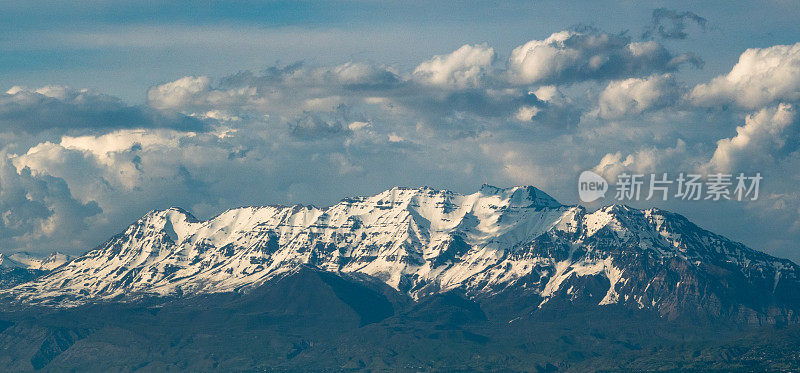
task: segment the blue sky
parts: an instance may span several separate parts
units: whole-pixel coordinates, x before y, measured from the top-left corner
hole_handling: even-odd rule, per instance
[[[578,203],[575,182],[580,171],[592,169],[611,179],[623,170],[646,172],[763,172],[763,198],[753,203],[638,202],[635,207],[657,206],[682,213],[706,228],[779,256],[800,260],[800,195],[795,188],[800,179],[800,119],[795,111],[800,99],[800,7],[793,1],[740,2],[616,1],[612,2],[262,1],[145,2],[137,1],[5,1],[0,4],[0,180],[0,252],[62,250],[77,254],[98,244],[150,209],[180,205],[203,219],[235,206],[275,203],[330,204],[348,195],[372,194],[398,185],[423,186],[473,193],[483,182],[501,186],[534,184],[566,204]]]

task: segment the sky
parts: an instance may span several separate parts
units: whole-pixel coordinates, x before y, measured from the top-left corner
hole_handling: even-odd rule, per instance
[[[374,194],[394,186],[427,186],[470,194],[486,183],[499,186],[534,185],[566,204],[580,204],[576,186],[579,173],[589,169],[613,181],[622,173],[759,173],[764,176],[757,201],[628,201],[636,208],[658,207],[681,213],[705,228],[774,255],[800,261],[800,153],[800,113],[800,4],[794,1],[737,2],[625,1],[596,2],[352,1],[7,1],[0,3],[0,219],[0,252],[79,253],[98,245],[150,210],[178,205],[205,219],[230,208],[274,203],[330,205],[347,196]],[[616,202],[608,198],[586,206],[591,209]]]

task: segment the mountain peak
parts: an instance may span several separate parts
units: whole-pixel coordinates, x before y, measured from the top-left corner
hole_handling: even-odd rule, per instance
[[[145,220],[149,218],[167,218],[172,220],[177,219],[182,220],[186,220],[190,222],[195,222],[199,220],[185,209],[179,207],[173,206],[165,209],[155,209],[150,211],[144,216],[139,220]]]
[[[504,196],[510,198],[515,205],[533,205],[537,207],[557,208],[563,205],[546,193],[539,189],[533,186],[518,186],[506,188],[501,188],[487,184],[483,184],[477,192],[483,195],[491,195]]]
[[[47,255],[39,255],[33,254],[23,251],[18,251],[9,255],[0,254],[0,266],[9,267],[22,268],[32,270],[50,271],[73,259],[72,257],[57,251]]]

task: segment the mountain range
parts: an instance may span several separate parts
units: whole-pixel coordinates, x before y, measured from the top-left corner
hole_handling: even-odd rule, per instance
[[[225,320],[236,314],[268,313],[270,329],[290,314],[312,325],[335,315],[334,326],[356,317],[352,329],[409,327],[440,330],[427,335],[457,333],[460,342],[482,345],[520,331],[505,331],[502,337],[492,334],[510,327],[548,329],[574,318],[588,322],[579,315],[601,315],[611,321],[591,321],[592,328],[622,323],[611,334],[635,325],[639,336],[652,325],[668,325],[702,335],[697,329],[766,327],[794,328],[800,320],[800,267],[788,260],[776,258],[700,228],[681,215],[657,209],[638,210],[619,204],[594,210],[562,204],[535,187],[498,188],[484,184],[476,193],[464,194],[428,188],[394,188],[370,197],[349,197],[327,208],[297,205],[236,208],[204,221],[179,208],[151,211],[106,242],[74,259],[59,254],[43,260],[20,254],[2,258],[2,267],[35,271],[23,278],[3,271],[1,280],[10,285],[0,292],[9,321],[19,317],[22,308],[50,315],[122,308],[137,315],[142,306],[155,312],[149,316],[215,311]],[[17,354],[39,353],[39,358],[7,360],[23,368],[48,366],[76,343],[99,330],[97,318],[86,326],[77,327]],[[579,359],[536,360],[540,370],[586,367],[598,362],[581,347]],[[280,359],[289,361],[292,354],[313,356],[312,342],[302,340]],[[42,326],[29,320],[29,324],[10,321],[19,336]],[[600,336],[558,332],[570,338],[585,338],[602,342]],[[466,330],[469,325],[494,325],[481,334]],[[330,340],[313,327],[309,332],[320,344]],[[407,364],[406,358],[410,350],[395,349],[396,358]],[[352,357],[344,365],[380,367],[364,361],[353,362]],[[0,340],[14,340],[3,331]],[[317,311],[330,308],[330,316]]]
[[[6,291],[21,302],[57,306],[70,306],[98,300],[133,300],[144,297],[188,296],[208,293],[245,292],[306,265],[339,274],[358,274],[373,277],[415,300],[458,289],[471,298],[489,298],[510,292],[531,297],[531,306],[542,307],[555,299],[604,305],[619,304],[638,309],[651,309],[670,319],[687,313],[730,318],[749,323],[796,322],[800,300],[798,266],[791,261],[775,258],[697,227],[682,216],[657,209],[637,210],[618,204],[590,212],[579,206],[564,206],[536,187],[498,188],[486,185],[469,196],[426,188],[395,188],[371,197],[348,198],[326,209],[309,206],[274,206],[235,208],[203,222],[180,208],[152,211],[99,247],[59,267],[67,258],[57,254],[43,261],[18,253],[10,258],[34,270],[57,270]]]

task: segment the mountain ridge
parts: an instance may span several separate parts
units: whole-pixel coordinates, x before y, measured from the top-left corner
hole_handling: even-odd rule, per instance
[[[28,282],[49,272],[72,260],[73,257],[57,251],[45,256],[39,256],[23,251],[18,251],[11,254],[4,254],[0,253],[0,288],[6,288],[15,286],[22,283]]]
[[[600,305],[620,304],[631,308],[654,310],[667,319],[690,313],[732,318],[749,323],[796,322],[800,298],[795,294],[800,287],[798,266],[789,260],[776,258],[700,228],[681,215],[658,209],[637,210],[624,205],[610,205],[591,212],[582,207],[563,205],[534,186],[502,188],[485,185],[472,195],[428,188],[393,188],[373,196],[345,198],[330,207],[272,205],[231,209],[203,222],[179,207],[151,211],[104,244],[48,274],[4,292],[22,303],[58,306],[76,305],[94,301],[133,300],[141,296],[189,296],[198,294],[247,291],[306,264],[333,273],[357,273],[370,276],[415,299],[459,289],[471,298],[489,298],[508,292],[530,295],[530,304],[540,309],[553,300]]]

